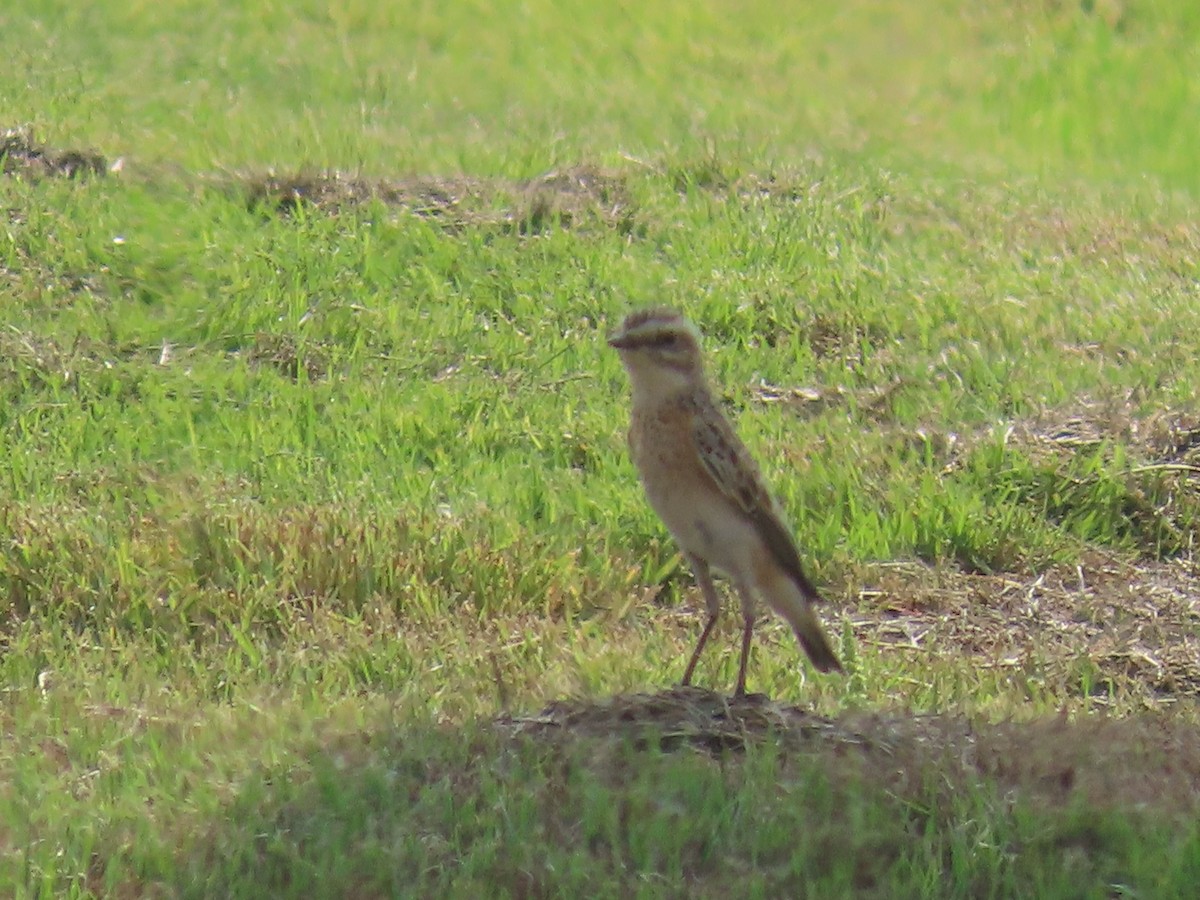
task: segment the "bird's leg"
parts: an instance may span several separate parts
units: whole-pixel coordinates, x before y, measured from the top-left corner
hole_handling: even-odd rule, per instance
[[[746,694],[746,680],[748,660],[755,622],[755,605],[753,596],[749,591],[747,585],[738,583],[737,588],[742,603],[743,621],[743,630],[738,675],[734,694],[734,698],[743,698]]]
[[[695,668],[705,645],[718,620],[720,611],[720,599],[712,579],[708,563],[699,557],[689,554],[687,558],[691,566],[706,603],[708,617],[694,651],[688,663],[681,681],[682,686],[689,685]]]
[[[718,615],[710,615],[707,620],[680,682],[681,686],[686,686],[690,684],[693,672],[701,655],[703,649],[718,619]]]

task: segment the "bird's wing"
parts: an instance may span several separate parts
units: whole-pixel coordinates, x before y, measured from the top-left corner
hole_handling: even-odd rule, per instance
[[[698,455],[705,469],[722,492],[736,503],[755,527],[774,557],[810,601],[820,600],[820,595],[804,573],[794,540],[776,509],[760,471],[749,452],[710,397],[702,395],[696,399],[693,420],[693,435]]]

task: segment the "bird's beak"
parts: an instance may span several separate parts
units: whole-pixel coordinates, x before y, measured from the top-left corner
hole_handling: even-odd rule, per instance
[[[608,337],[607,342],[609,346],[619,350],[626,349],[630,346],[627,335],[623,332],[619,332]]]

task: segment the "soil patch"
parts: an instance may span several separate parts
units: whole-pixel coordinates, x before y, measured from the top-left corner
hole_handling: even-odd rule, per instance
[[[979,667],[1007,670],[1038,681],[1048,691],[1091,698],[1093,704],[1115,703],[1154,706],[1195,700],[1200,694],[1200,574],[1195,563],[1179,560],[1137,566],[1095,553],[1073,571],[1050,571],[1028,580],[1005,575],[970,574],[909,563],[879,565],[858,575],[868,587],[859,592],[859,606],[851,621],[858,641],[898,652],[919,652],[973,659]]]
[[[463,176],[373,179],[336,172],[282,175],[271,172],[242,179],[241,184],[252,205],[290,216],[302,205],[333,212],[375,201],[410,213],[455,228],[477,225],[493,225],[524,234],[541,232],[553,227],[575,227],[592,222],[608,226],[631,228],[633,205],[623,176],[586,165],[557,170],[527,181]]]
[[[66,178],[76,178],[105,175],[109,168],[106,159],[101,155],[89,150],[54,148],[37,141],[31,129],[23,127],[5,129],[0,135],[0,172],[7,176],[35,179],[59,177]]]
[[[328,371],[329,355],[325,347],[318,342],[300,342],[292,334],[257,333],[246,356],[251,365],[273,368],[285,377],[293,381],[300,381],[302,373],[306,381],[313,382],[323,379]]]

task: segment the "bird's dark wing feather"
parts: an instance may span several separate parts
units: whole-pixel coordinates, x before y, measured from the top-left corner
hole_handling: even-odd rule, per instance
[[[756,528],[774,557],[810,601],[822,599],[804,572],[794,540],[779,514],[755,462],[711,397],[702,394],[693,400],[693,436],[701,463],[720,490],[734,501]]]

